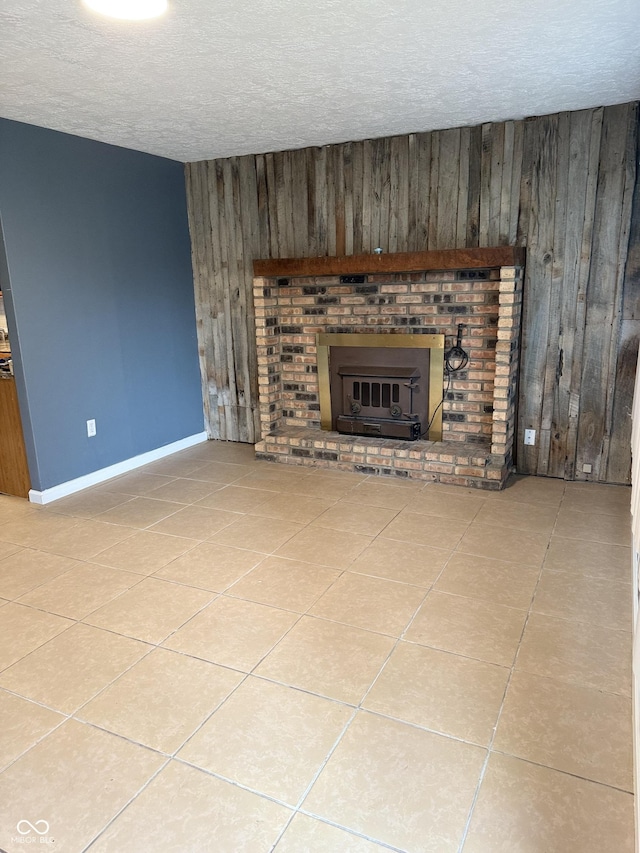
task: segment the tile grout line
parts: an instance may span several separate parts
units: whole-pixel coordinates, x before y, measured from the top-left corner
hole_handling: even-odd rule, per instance
[[[24,701],[31,702],[37,706],[61,715],[64,718],[58,722],[53,728],[46,732],[5,765],[0,768],[0,775],[10,768],[12,765],[22,758],[46,738],[71,719],[70,716],[59,711],[55,711],[49,707],[33,700],[28,700],[24,697],[6,688],[1,689],[13,696]]]
[[[351,717],[347,724],[329,752],[299,801],[295,813],[312,814],[303,811],[302,808],[304,802],[324,769],[332,756],[344,738],[349,729],[360,712],[376,714],[363,708],[363,704],[371,691],[380,677],[389,660],[413,622],[418,612],[424,603],[435,584],[445,569],[454,552],[453,549],[449,555],[443,566],[429,586],[425,590],[421,600],[415,609],[413,614],[398,637],[394,638],[394,642],[390,650],[386,656],[373,680],[369,686],[365,691],[358,704],[354,709]],[[371,545],[378,537],[384,538],[382,535],[387,525],[373,538]],[[378,839],[374,839],[367,835],[361,836],[375,843],[381,843]],[[388,849],[400,851],[400,849],[382,842]],[[295,816],[294,814],[289,822],[281,834],[280,839]],[[398,510],[394,516],[395,519],[402,510]],[[338,824],[331,824],[337,826],[341,826]],[[394,519],[390,519],[389,524]],[[350,565],[356,560],[354,559]],[[417,726],[415,728],[422,728]]]
[[[560,769],[534,760],[509,753],[499,749],[493,748],[492,753],[515,759],[523,762],[527,764],[557,773],[595,785],[609,789],[624,794],[628,794],[634,797],[634,791],[630,790],[605,782],[585,776],[582,776],[578,773]]]
[[[321,764],[300,796],[288,821],[272,846],[271,851],[275,848],[295,817],[300,811],[301,807],[317,780],[341,742],[357,713],[357,709],[353,708],[351,715],[334,741]]]
[[[169,757],[152,775],[127,801],[90,840],[88,843],[83,846],[81,853],[86,853],[109,828],[140,795],[170,763],[171,759]]]
[[[357,706],[353,707],[352,715],[341,733],[336,739],[333,746],[329,751],[321,765],[316,772],[298,802],[295,810],[287,824],[271,849],[273,850],[278,843],[293,820],[296,814],[305,814],[302,808],[304,802],[332,756],[338,748],[359,712],[364,711],[362,704],[380,676],[388,661],[400,641],[400,637],[395,639],[392,647],[382,663],[375,677],[361,698]],[[404,634],[412,622],[419,609],[426,599],[433,586],[434,581],[425,591],[424,595],[415,610],[413,615],[408,624],[400,635]],[[387,525],[373,537],[371,544],[380,536],[382,539],[382,533]],[[359,836],[378,844],[379,841],[368,836]],[[341,573],[334,583],[348,571],[346,567]],[[398,848],[384,844],[388,849],[402,851]],[[438,574],[436,580],[440,575],[446,566],[446,562]],[[398,510],[393,517],[395,518],[401,510]],[[354,558],[349,565],[352,565],[356,558]],[[287,686],[290,690],[292,685],[282,685]],[[339,824],[331,824],[342,828]],[[388,523],[389,524],[394,519],[390,519]],[[334,585],[332,584],[326,592]],[[328,622],[334,620],[324,620]],[[318,601],[323,597],[321,595]],[[303,615],[309,615],[308,612]]]
[[[273,850],[284,834],[284,833],[293,820],[296,814],[307,814],[311,817],[313,813],[303,812],[302,807],[304,802],[332,756],[338,748],[359,712],[366,711],[362,706],[362,704],[380,676],[390,658],[400,641],[400,637],[394,639],[393,645],[385,658],[372,682],[364,693],[357,706],[353,707],[352,715],[325,758],[299,800],[294,813],[271,849]],[[426,599],[433,586],[434,580],[430,586],[426,589],[424,595],[415,610],[413,616],[404,630],[401,635],[404,634],[412,622],[419,609]],[[400,849],[382,842],[383,846],[391,850],[395,850],[401,853]],[[374,839],[369,836],[363,835],[359,836],[376,843],[381,843],[378,839]],[[382,534],[381,530],[374,538],[371,544]],[[341,825],[330,822],[331,825],[344,829]],[[439,577],[446,565],[445,563],[437,577]],[[349,569],[345,569],[341,575],[345,573]],[[317,816],[313,815],[317,820]]]
[[[562,500],[557,508],[556,517],[552,529],[548,536],[544,555],[540,563],[537,580],[532,593],[530,602],[521,632],[516,651],[508,675],[499,709],[489,742],[486,747],[486,754],[480,774],[469,809],[465,825],[458,848],[458,853],[463,853],[472,820],[493,749],[493,744],[496,738],[499,724],[504,708],[508,691],[515,669],[519,653],[531,612],[536,590],[541,578],[545,559],[549,548],[551,537],[555,528]]]

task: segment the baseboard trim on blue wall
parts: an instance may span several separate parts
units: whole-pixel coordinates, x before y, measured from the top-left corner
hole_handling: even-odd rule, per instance
[[[131,458],[72,480],[60,484],[42,491],[29,490],[29,501],[37,504],[44,505],[98,484],[172,454],[206,441],[208,437],[206,432],[201,432],[156,449]]]

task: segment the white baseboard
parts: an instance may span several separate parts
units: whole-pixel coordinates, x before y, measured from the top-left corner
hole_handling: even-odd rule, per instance
[[[206,441],[208,437],[207,433],[203,431],[175,442],[77,478],[60,484],[42,491],[29,490],[29,501],[37,504],[44,505],[82,490],[98,484],[172,454]]]

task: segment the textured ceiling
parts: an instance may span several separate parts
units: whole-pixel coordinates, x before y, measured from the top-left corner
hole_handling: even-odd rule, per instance
[[[458,126],[640,99],[639,0],[352,0],[173,0],[168,16],[151,22],[119,23],[91,14],[78,0],[2,0],[0,7],[0,115],[184,161],[284,149]]]

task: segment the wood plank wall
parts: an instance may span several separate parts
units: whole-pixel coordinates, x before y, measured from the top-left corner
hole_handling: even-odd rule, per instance
[[[640,319],[640,197],[635,193],[638,134],[638,103],[505,122],[314,148],[193,163],[186,170],[205,408],[211,437],[253,442],[257,435],[255,346],[251,297],[252,261],[257,258],[302,257],[367,253],[379,246],[386,252],[511,245],[527,246],[522,363],[519,404],[518,467],[521,472],[559,477],[621,483],[629,482],[630,415]],[[537,429],[537,445],[523,447],[524,428]]]

